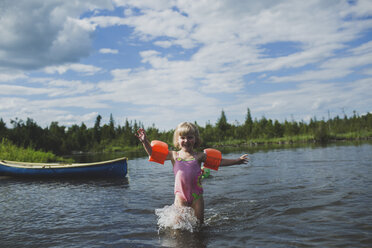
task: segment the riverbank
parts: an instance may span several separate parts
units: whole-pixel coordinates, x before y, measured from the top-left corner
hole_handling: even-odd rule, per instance
[[[2,139],[0,143],[0,160],[18,161],[27,162],[43,163],[52,162],[72,162],[72,160],[71,159],[67,159],[57,156],[54,154],[50,152],[46,152],[35,150],[29,147],[30,148],[24,148],[18,147],[9,141],[5,139]]]
[[[311,144],[315,143],[324,144],[337,142],[352,141],[361,141],[372,140],[372,132],[349,132],[351,133],[335,134],[327,134],[323,136],[319,137],[312,135],[305,135],[289,136],[278,138],[263,138],[244,140],[230,140],[218,142],[210,142],[205,146],[212,147],[231,147],[248,146],[252,147],[257,146],[280,145],[299,144]]]

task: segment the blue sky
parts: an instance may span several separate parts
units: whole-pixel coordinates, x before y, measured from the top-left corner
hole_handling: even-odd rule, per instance
[[[197,121],[201,126],[208,122],[215,124],[223,109],[230,123],[243,123],[249,107],[253,117],[259,119],[263,116],[281,121],[287,120],[306,121],[315,116],[319,119],[337,116],[351,115],[355,109],[360,115],[372,111],[372,2],[367,0],[351,1],[332,0],[328,1],[298,1],[294,0],[282,1],[266,0],[262,1],[216,0],[191,1],[179,0],[116,0],[108,1],[21,0],[17,1],[5,0],[0,5],[0,117],[9,124],[10,120],[31,118],[44,127],[56,120],[60,125],[86,124],[91,127],[99,113],[103,118],[103,122],[107,123],[112,112],[117,124],[123,124],[126,119],[140,121],[147,127],[153,124],[162,130],[172,129],[181,121]]]

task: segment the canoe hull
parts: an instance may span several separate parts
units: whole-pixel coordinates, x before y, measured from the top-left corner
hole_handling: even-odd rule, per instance
[[[0,161],[0,175],[4,176],[21,177],[43,177],[47,178],[72,177],[84,178],[95,177],[114,177],[118,178],[125,177],[127,173],[127,160],[128,159],[124,158],[117,159],[108,161],[93,163],[69,164],[56,164],[28,163],[5,161]]]

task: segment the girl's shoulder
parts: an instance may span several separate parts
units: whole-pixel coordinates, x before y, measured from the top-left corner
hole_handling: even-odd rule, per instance
[[[206,154],[203,152],[196,152],[195,156],[196,160],[198,160],[200,162],[204,162],[206,158]]]
[[[178,157],[178,152],[176,151],[170,151],[171,155],[171,159],[174,160]]]

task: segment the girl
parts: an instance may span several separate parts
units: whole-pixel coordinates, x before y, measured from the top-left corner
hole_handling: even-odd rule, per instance
[[[201,142],[197,126],[188,122],[183,122],[178,125],[174,133],[173,140],[174,146],[180,151],[169,151],[166,160],[171,160],[175,177],[175,198],[174,205],[178,207],[183,206],[187,206],[192,208],[200,224],[202,224],[204,220],[204,208],[203,189],[201,185],[202,170],[201,169],[201,163],[206,161],[207,155],[204,153],[195,151],[194,149],[198,148]],[[220,166],[229,166],[233,165],[244,164],[248,162],[248,156],[246,154],[236,159],[221,159]],[[147,139],[146,134],[144,129],[139,129],[136,135],[143,144],[144,148],[150,157],[152,153],[152,149],[151,145]]]

